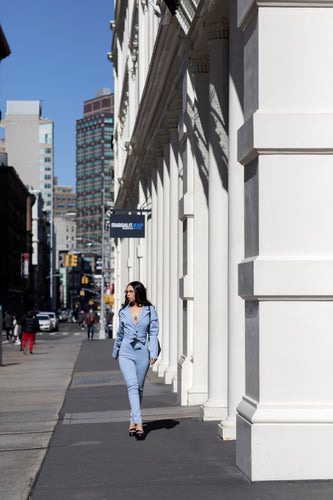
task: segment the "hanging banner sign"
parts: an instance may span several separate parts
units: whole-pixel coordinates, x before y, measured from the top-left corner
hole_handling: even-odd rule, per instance
[[[24,253],[22,254],[21,255],[21,276],[23,276],[23,278],[28,278],[29,276],[29,255],[28,253]]]
[[[110,238],[145,238],[145,215],[132,215],[110,214]]]

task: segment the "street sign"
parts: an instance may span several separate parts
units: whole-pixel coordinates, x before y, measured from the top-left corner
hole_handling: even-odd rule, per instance
[[[132,215],[124,214],[110,214],[110,238],[145,238],[145,215],[130,214]]]

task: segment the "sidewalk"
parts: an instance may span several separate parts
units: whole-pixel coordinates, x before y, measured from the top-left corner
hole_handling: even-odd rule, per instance
[[[36,475],[44,457],[55,426],[58,420],[58,414],[63,402],[72,373],[73,367],[81,345],[82,336],[69,336],[65,337],[56,335],[49,341],[45,341],[42,335],[38,335],[33,355],[24,355],[19,346],[7,343],[3,334],[3,353],[2,360],[3,364],[0,368],[0,385],[1,389],[0,406],[0,496],[1,500],[26,500]]]
[[[150,369],[145,388],[143,405],[146,439],[140,443],[127,435],[129,409],[127,393],[116,361],[111,358],[112,340],[87,342],[85,336],[69,337],[52,343],[46,342],[38,347],[38,358],[48,358],[50,378],[57,381],[52,391],[49,377],[47,384],[49,391],[45,389],[42,380],[37,390],[34,385],[33,397],[27,401],[28,407],[23,409],[20,402],[25,387],[29,388],[28,380],[22,380],[21,389],[12,395],[9,389],[5,392],[6,406],[1,397],[0,420],[3,426],[5,412],[9,423],[13,417],[31,417],[32,433],[36,422],[46,427],[39,430],[30,444],[39,443],[40,450],[23,451],[22,446],[4,470],[1,462],[1,477],[6,476],[11,464],[16,463],[17,470],[11,480],[19,483],[28,475],[22,473],[22,465],[27,453],[37,453],[25,467],[33,482],[38,463],[48,448],[39,473],[34,481],[29,499],[36,500],[122,500],[156,498],[163,500],[193,499],[246,500],[331,500],[333,496],[333,481],[320,481],[250,483],[235,466],[235,441],[224,442],[217,438],[217,422],[202,423],[199,418],[199,407],[178,407],[175,394]],[[10,384],[7,370],[36,370],[35,358],[19,360],[19,365],[0,368],[3,388]],[[27,496],[14,496],[9,490],[0,489],[0,498],[6,500],[26,500]],[[16,432],[24,432],[28,424],[21,418],[15,425]],[[57,405],[70,382],[57,422]],[[44,362],[38,361],[40,374],[44,377]],[[50,441],[51,428],[56,422],[55,429]],[[41,433],[45,433],[45,440],[39,442]],[[69,375],[76,359],[71,380]],[[8,456],[14,452],[1,452]],[[47,406],[43,401],[47,396]]]

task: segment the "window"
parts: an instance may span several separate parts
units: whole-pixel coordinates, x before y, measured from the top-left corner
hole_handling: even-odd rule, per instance
[[[45,124],[40,124],[39,127],[39,142],[42,144],[52,144],[53,142],[53,123],[49,123]]]

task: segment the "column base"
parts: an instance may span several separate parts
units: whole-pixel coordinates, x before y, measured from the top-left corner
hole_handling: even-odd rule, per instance
[[[188,391],[187,398],[188,405],[192,406],[197,405],[201,405],[206,401],[208,396],[208,392],[203,391],[201,388],[197,388],[193,387]]]
[[[182,355],[179,359],[177,365],[177,403],[183,406],[188,405],[188,391],[192,384],[192,372],[193,364],[188,356]]]
[[[158,366],[158,370],[157,370],[159,378],[160,377],[164,377],[165,372],[168,367],[168,364],[162,360],[159,364]]]
[[[178,387],[178,379],[177,374],[173,377],[172,382],[172,389],[173,393],[177,393]]]
[[[236,438],[236,417],[227,417],[226,419],[219,423],[218,428],[218,435],[221,439],[226,440],[235,440]]]
[[[200,415],[203,421],[217,421],[222,420],[226,417],[227,413],[227,409],[224,402],[220,401],[208,400],[201,406],[200,411]]]
[[[152,367],[153,368],[151,368],[153,372],[158,372],[158,367],[159,365],[157,361]]]
[[[177,371],[176,367],[169,367],[165,370],[164,377],[165,384],[171,384],[175,375],[177,375]]]
[[[251,481],[308,480],[326,480],[333,479],[333,463],[331,459],[333,444],[333,425],[327,414],[332,412],[321,408],[322,422],[317,418],[307,419],[299,418],[301,412],[297,409],[289,412],[291,418],[281,419],[281,410],[275,409],[275,418],[264,419],[260,408],[253,414],[251,419],[247,418],[245,414],[237,414],[236,464]],[[246,404],[243,400],[238,409],[243,409]],[[311,414],[318,413],[318,406]]]

